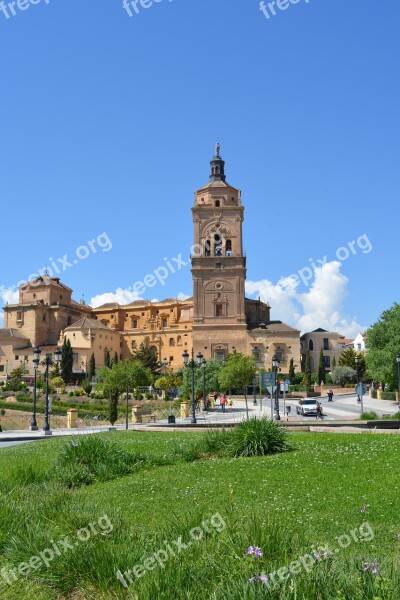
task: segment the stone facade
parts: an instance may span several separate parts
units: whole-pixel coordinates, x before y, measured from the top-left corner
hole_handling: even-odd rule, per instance
[[[279,321],[271,321],[269,305],[258,300],[245,299],[246,260],[243,250],[242,227],[244,212],[240,191],[226,182],[225,163],[220,156],[218,147],[211,163],[210,182],[196,192],[192,212],[194,227],[194,241],[192,261],[193,297],[183,302],[173,299],[167,299],[161,302],[138,301],[125,306],[107,304],[93,309],[93,315],[105,325],[121,334],[121,356],[126,359],[142,342],[154,349],[159,360],[166,358],[172,368],[177,369],[182,366],[182,352],[194,349],[195,353],[201,351],[206,359],[214,358],[222,360],[232,351],[255,355],[259,367],[271,369],[273,355],[277,354],[280,359],[280,370],[287,373],[292,357],[297,370],[301,365],[299,331]]]
[[[105,351],[108,350],[112,359],[116,352],[119,360],[121,358],[120,349],[121,343],[119,333],[112,330],[99,321],[87,317],[83,317],[60,333],[59,346],[61,347],[65,339],[69,339],[73,350],[74,359],[73,366],[73,374],[82,375],[88,372],[89,363],[91,355],[94,354],[96,366],[104,366]]]
[[[345,338],[336,332],[329,332],[323,329],[317,329],[313,331],[303,334],[300,339],[302,359],[302,363],[304,366],[307,350],[310,350],[310,358],[311,372],[318,372],[319,357],[321,348],[322,348],[325,362],[325,367],[327,372],[331,371],[333,367],[333,358],[335,357],[337,365],[342,348],[341,340]]]
[[[19,287],[19,303],[14,305],[7,305],[3,308],[4,312],[4,329],[0,330],[0,364],[7,360],[6,369],[0,369],[0,377],[24,364],[28,375],[33,375],[32,352],[34,347],[39,346],[43,352],[42,357],[47,353],[53,353],[57,347],[60,331],[81,318],[83,314],[90,314],[92,309],[83,303],[79,304],[72,299],[72,290],[60,282],[59,278],[53,278],[45,275]]]

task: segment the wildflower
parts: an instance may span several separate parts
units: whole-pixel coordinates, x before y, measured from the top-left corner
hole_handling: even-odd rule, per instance
[[[361,513],[365,513],[366,511],[370,506],[369,504],[364,504],[361,508]]]
[[[72,447],[75,447],[73,448],[78,447],[78,443],[74,442],[73,444],[72,442]]]
[[[267,584],[268,582],[268,577],[265,575],[260,575],[256,574],[251,578],[249,580],[250,584],[251,583],[255,581],[259,581],[264,584]]]
[[[98,420],[98,416],[93,416],[93,420]]]
[[[249,546],[249,547],[246,553],[246,556],[251,555],[252,555],[256,558],[259,558],[263,556],[263,554],[260,548],[258,547]]]
[[[378,562],[376,558],[372,563],[364,562],[364,564],[363,571],[366,572],[368,571],[375,575],[381,574],[380,573],[378,569]]]

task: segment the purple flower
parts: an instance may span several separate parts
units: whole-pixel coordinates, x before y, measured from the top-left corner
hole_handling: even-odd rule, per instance
[[[251,583],[255,581],[259,581],[264,584],[267,584],[268,582],[268,577],[265,575],[260,575],[256,574],[251,578],[249,580],[250,584]]]
[[[74,443],[76,442],[72,443],[72,447],[75,447],[73,448],[78,447],[78,443]]]
[[[365,513],[366,511],[370,506],[369,504],[364,504],[361,508],[361,513]]]
[[[93,416],[93,420],[98,420],[98,416]]]
[[[263,554],[261,550],[261,548],[257,547],[249,546],[249,547],[246,553],[246,557],[248,555],[252,555],[256,558],[259,558],[263,556]]]
[[[372,563],[364,562],[364,564],[363,571],[366,572],[368,571],[375,575],[381,574],[380,573],[378,569],[378,562],[376,558]]]

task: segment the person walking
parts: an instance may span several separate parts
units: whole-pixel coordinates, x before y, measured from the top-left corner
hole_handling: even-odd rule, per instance
[[[227,400],[225,393],[222,393],[220,397],[220,404],[222,412],[225,413]]]
[[[332,389],[329,389],[328,392],[328,401],[331,402],[333,401],[333,398],[334,394]]]
[[[321,405],[317,400],[316,405],[316,420],[321,420],[322,418],[322,407]]]
[[[233,402],[232,398],[229,398],[228,401],[228,405],[229,411],[232,411],[233,407]]]

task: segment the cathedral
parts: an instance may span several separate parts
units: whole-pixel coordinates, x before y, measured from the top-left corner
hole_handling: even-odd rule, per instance
[[[157,302],[138,300],[127,305],[108,303],[96,308],[76,303],[71,297],[71,291],[56,278],[45,276],[40,280],[20,287],[18,304],[4,307],[5,326],[0,332],[0,376],[4,374],[6,360],[8,372],[23,362],[28,372],[32,373],[32,349],[39,344],[49,353],[66,338],[70,339],[74,353],[74,373],[82,376],[86,373],[91,353],[95,354],[97,366],[103,366],[105,350],[118,353],[121,359],[126,359],[142,342],[154,350],[160,360],[166,359],[172,369],[181,368],[183,351],[201,352],[206,359],[224,360],[228,354],[235,351],[254,356],[259,367],[271,370],[272,358],[275,354],[280,361],[279,370],[288,373],[291,358],[296,368],[300,370],[300,332],[279,320],[271,320],[269,304],[245,297],[246,259],[243,249],[242,231],[244,212],[240,190],[226,182],[225,165],[218,143],[210,165],[210,182],[195,192],[192,214],[194,229],[194,252],[191,258],[193,287],[193,296],[185,301],[170,298]]]

